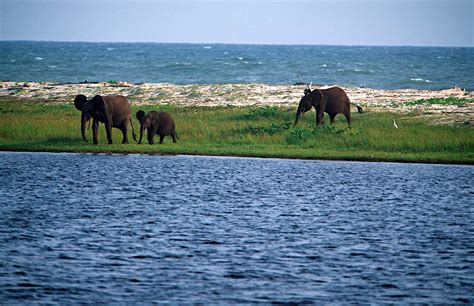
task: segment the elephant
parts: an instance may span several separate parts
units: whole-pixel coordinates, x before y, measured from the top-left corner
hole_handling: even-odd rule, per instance
[[[316,125],[321,125],[324,112],[328,113],[330,117],[330,123],[334,125],[334,120],[337,114],[342,113],[346,118],[349,128],[351,125],[351,114],[350,105],[351,103],[347,95],[344,90],[337,86],[325,89],[319,89],[311,90],[310,86],[304,90],[304,94],[299,103],[294,124],[294,127],[297,123],[300,116],[314,107],[316,111]],[[359,112],[362,112],[362,108],[356,104]]]
[[[139,139],[138,144],[141,144],[143,133],[146,127],[147,131],[147,137],[149,145],[154,144],[154,138],[155,134],[160,135],[160,139],[159,143],[163,144],[164,137],[167,135],[171,136],[174,144],[178,138],[176,131],[176,126],[174,121],[172,117],[169,113],[165,112],[150,111],[146,116],[144,110],[139,110],[136,114],[137,119],[140,123],[140,135]]]
[[[89,101],[85,95],[79,94],[74,98],[74,104],[77,109],[82,112],[81,121],[81,132],[83,140],[87,142],[86,133],[86,125],[92,117],[93,121],[92,125],[93,129],[93,141],[94,145],[98,145],[98,132],[99,122],[104,123],[107,136],[108,144],[112,144],[112,127],[118,128],[122,131],[123,137],[122,144],[128,144],[128,125],[130,121],[132,129],[132,134],[135,140],[136,137],[131,119],[131,107],[126,97],[120,95],[114,96],[105,96],[97,95],[90,100]]]

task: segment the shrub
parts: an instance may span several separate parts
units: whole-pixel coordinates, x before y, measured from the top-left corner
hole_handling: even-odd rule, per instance
[[[263,134],[274,135],[279,133],[290,128],[291,126],[291,122],[287,122],[285,123],[281,123],[277,124],[273,123],[269,126],[257,126],[253,125],[247,126],[239,130],[241,131],[238,132],[244,133],[248,133],[257,135],[259,134]]]
[[[286,143],[291,145],[295,145],[304,144],[302,143],[306,142],[306,139],[312,135],[312,132],[308,130],[301,128],[293,128],[287,136],[286,139]]]
[[[265,107],[259,107],[250,109],[245,115],[245,117],[249,119],[258,118],[268,118],[276,115],[278,108],[277,106],[267,106]]]
[[[453,105],[462,106],[468,103],[472,103],[474,101],[473,99],[469,99],[453,97],[449,97],[445,98],[437,98],[421,99],[413,101],[405,102],[405,105],[410,106],[424,104],[429,104],[434,105],[432,104],[445,105]]]

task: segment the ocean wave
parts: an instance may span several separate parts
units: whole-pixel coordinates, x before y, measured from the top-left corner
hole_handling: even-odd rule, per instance
[[[433,81],[426,79],[426,80],[422,78],[411,78],[410,81],[417,82],[421,82],[430,83]]]
[[[35,57],[36,60],[43,60],[45,58],[39,57]]]

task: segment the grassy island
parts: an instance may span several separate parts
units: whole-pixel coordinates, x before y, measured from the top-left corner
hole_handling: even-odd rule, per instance
[[[10,96],[0,96],[0,150],[9,151],[85,152],[106,153],[183,154],[199,155],[242,156],[278,158],[321,159],[376,161],[474,164],[474,129],[469,122],[443,124],[433,116],[423,116],[416,112],[399,113],[379,111],[359,114],[353,110],[353,128],[348,128],[343,115],[336,117],[336,126],[330,126],[327,113],[325,117],[326,125],[316,128],[314,110],[304,115],[296,127],[292,127],[295,114],[295,106],[188,106],[166,105],[133,105],[133,124],[137,133],[140,126],[134,115],[141,108],[147,112],[151,110],[167,111],[175,118],[179,138],[178,143],[173,144],[170,137],[166,137],[163,145],[157,144],[149,145],[146,141],[140,145],[134,142],[124,145],[120,144],[121,134],[119,130],[113,129],[114,145],[107,145],[104,126],[99,127],[99,145],[83,142],[80,132],[80,114],[71,103],[42,103],[32,98],[25,98]],[[454,100],[455,103],[465,103],[473,101]],[[88,138],[92,142],[92,134],[89,129]],[[394,126],[394,118],[398,127]],[[436,103],[432,100],[426,103]]]

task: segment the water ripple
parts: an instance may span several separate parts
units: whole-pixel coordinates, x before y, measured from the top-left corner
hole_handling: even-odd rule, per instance
[[[0,300],[10,303],[226,303],[402,303],[453,304],[473,302],[474,227],[472,221],[473,168],[468,166],[393,164],[189,157],[160,157],[133,155],[122,155],[0,153]]]

